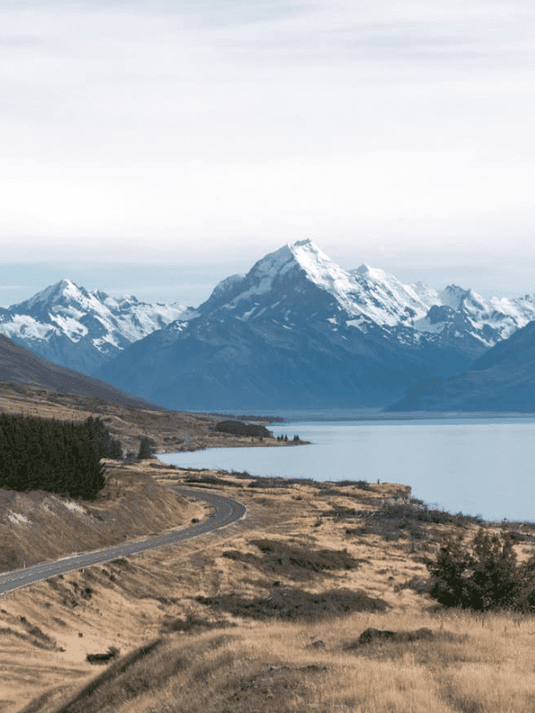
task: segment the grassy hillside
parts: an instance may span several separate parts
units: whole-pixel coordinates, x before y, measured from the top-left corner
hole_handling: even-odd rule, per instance
[[[160,410],[128,406],[81,394],[67,393],[34,385],[0,382],[0,412],[44,417],[70,421],[81,422],[89,416],[100,416],[114,437],[121,441],[124,453],[137,454],[141,438],[148,437],[153,440],[157,452],[189,451],[212,447],[269,446],[285,446],[275,439],[238,436],[214,430],[216,423],[227,417],[216,414],[193,414],[186,412]]]
[[[444,610],[428,597],[424,559],[434,551],[445,532],[472,534],[479,523],[473,519],[429,511],[411,500],[406,485],[288,481],[225,473],[183,471],[160,466],[152,469],[153,480],[208,487],[245,502],[249,517],[216,534],[71,574],[7,595],[0,604],[2,637],[0,685],[5,713],[114,712],[140,713],[318,711],[350,710],[371,713],[436,711],[527,711],[534,702],[531,647],[535,621],[518,615],[478,615]],[[426,627],[433,633],[428,640],[358,644],[359,635],[370,626],[404,632]],[[521,558],[531,554],[534,533],[531,527],[518,525],[516,537]],[[120,650],[104,668],[90,664],[85,656]]]

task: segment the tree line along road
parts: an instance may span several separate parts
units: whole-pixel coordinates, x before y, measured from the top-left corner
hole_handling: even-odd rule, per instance
[[[130,542],[91,552],[69,556],[55,561],[37,564],[0,574],[0,595],[64,573],[107,562],[114,559],[131,555],[191,539],[226,526],[246,516],[246,508],[242,503],[216,494],[187,488],[173,488],[180,494],[206,503],[214,509],[214,513],[204,520],[189,527],[136,541]]]

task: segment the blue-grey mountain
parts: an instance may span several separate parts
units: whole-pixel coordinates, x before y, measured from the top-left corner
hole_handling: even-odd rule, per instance
[[[104,402],[109,402],[136,408],[157,409],[158,407],[106,383],[50,362],[42,358],[3,335],[0,335],[0,381],[15,384],[38,386],[60,392],[79,394]]]
[[[401,398],[408,388],[419,382],[443,380],[464,373],[484,352],[535,318],[535,299],[529,296],[515,300],[485,300],[471,291],[452,286],[440,293],[421,284],[407,286],[382,271],[364,266],[352,271],[344,271],[309,241],[302,241],[265,256],[244,276],[230,276],[215,288],[210,298],[190,318],[178,320],[134,343],[96,372],[100,378],[167,407],[194,410],[381,407]]]
[[[535,322],[531,322],[504,341],[497,344],[474,363],[471,370],[457,377],[441,381],[425,381],[416,385],[409,390],[405,397],[387,410],[394,411],[487,412],[535,412]]]

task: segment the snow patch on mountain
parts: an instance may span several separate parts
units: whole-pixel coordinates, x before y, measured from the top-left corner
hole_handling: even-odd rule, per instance
[[[32,340],[46,340],[54,330],[54,326],[50,324],[43,324],[29,315],[21,314],[22,315],[15,314],[6,322],[0,323],[0,333],[12,339],[18,336]],[[0,319],[5,318],[3,314]]]
[[[134,296],[112,297],[98,290],[90,292],[67,279],[63,279],[24,301],[0,311],[0,333],[50,360],[67,367],[90,373],[106,359],[110,358],[130,344],[165,326],[178,319],[187,319],[196,313],[192,309],[179,304],[153,304],[140,302]]]

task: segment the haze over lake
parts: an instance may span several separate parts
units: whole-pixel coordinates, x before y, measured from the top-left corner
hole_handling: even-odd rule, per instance
[[[535,418],[512,419],[456,419],[365,421],[297,421],[269,426],[275,435],[287,434],[290,439],[297,433],[302,440],[312,441],[310,446],[278,448],[211,449],[189,453],[160,454],[160,460],[184,467],[217,468],[225,470],[246,471],[254,475],[311,478],[321,481],[356,480],[397,482],[410,485],[414,497],[449,511],[481,516],[490,520],[535,520]]]

